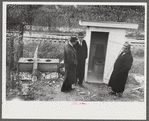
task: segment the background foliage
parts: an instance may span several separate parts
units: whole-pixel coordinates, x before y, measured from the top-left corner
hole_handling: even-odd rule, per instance
[[[71,5],[7,5],[7,29],[17,29],[21,22],[25,22],[30,25],[46,26],[53,27],[67,27],[80,28],[80,27],[78,23],[79,20],[86,21],[99,21],[97,22],[103,21],[120,22],[124,22],[135,23],[139,24],[139,28],[136,33],[139,34],[144,30],[144,24],[145,10],[144,6],[121,6],[101,5],[79,5],[75,6]]]

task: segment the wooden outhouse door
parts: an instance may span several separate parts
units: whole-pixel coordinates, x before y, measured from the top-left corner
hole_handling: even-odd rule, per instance
[[[112,73],[114,64],[117,58],[121,51],[123,45],[126,39],[125,38],[125,30],[121,29],[123,30],[119,29],[121,30],[115,30],[110,32],[109,35],[108,43],[107,48],[106,56],[105,65],[103,79],[103,83],[104,83],[108,84],[110,77]]]

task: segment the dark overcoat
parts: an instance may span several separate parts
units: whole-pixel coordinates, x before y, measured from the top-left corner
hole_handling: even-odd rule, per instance
[[[128,75],[129,70],[130,70],[132,65],[133,59],[131,52],[129,50],[129,52],[123,55],[120,54],[116,61],[114,65],[114,68],[112,74],[110,78],[108,86],[109,85],[112,89],[113,91],[118,93],[121,92],[121,94],[124,90],[126,82]]]
[[[82,47],[79,43],[78,41],[74,46],[75,49],[77,53],[77,59],[78,63],[77,68],[77,78],[79,78],[80,82],[81,85],[84,77],[85,65],[85,61],[87,57],[88,53],[86,41],[84,39],[82,42]]]
[[[76,82],[76,71],[77,61],[77,57],[75,49],[69,44],[67,44],[64,48],[64,57],[65,71],[64,83],[71,84],[77,83]]]
[[[77,55],[78,63],[83,61],[86,60],[88,54],[87,53],[87,45],[85,40],[82,41],[82,47],[79,43],[78,41],[74,46],[75,50],[77,51]]]

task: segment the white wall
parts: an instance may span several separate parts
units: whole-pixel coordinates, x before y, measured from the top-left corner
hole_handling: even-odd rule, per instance
[[[87,80],[87,76],[89,61],[90,51],[91,47],[90,49],[91,39],[91,33],[92,31],[101,32],[109,32],[109,36],[108,40],[107,51],[105,65],[104,73],[104,77],[103,81],[104,83],[108,83],[108,81],[110,77],[112,72],[112,68],[116,59],[117,59],[118,55],[119,54],[123,44],[126,40],[125,35],[126,32],[125,29],[120,29],[104,28],[92,27],[88,27],[86,31],[86,40],[88,48],[88,57],[86,61],[85,74],[85,81],[90,81],[88,80]]]

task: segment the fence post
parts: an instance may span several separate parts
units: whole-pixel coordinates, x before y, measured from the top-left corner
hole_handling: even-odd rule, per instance
[[[33,82],[37,81],[37,77],[38,69],[38,61],[37,63],[38,59],[38,45],[34,54],[34,60],[33,67],[32,76],[33,74],[32,80]]]

